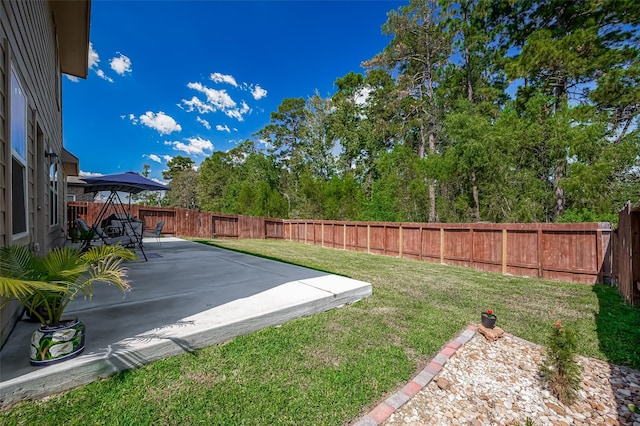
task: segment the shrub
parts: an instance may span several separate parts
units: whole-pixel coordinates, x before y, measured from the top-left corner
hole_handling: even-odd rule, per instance
[[[576,338],[574,333],[570,330],[563,327],[559,320],[554,323],[554,328],[549,338],[546,353],[546,358],[540,368],[543,383],[549,387],[552,394],[556,397],[563,403],[568,404],[574,402],[581,384],[581,371],[580,367],[575,360],[576,348]]]

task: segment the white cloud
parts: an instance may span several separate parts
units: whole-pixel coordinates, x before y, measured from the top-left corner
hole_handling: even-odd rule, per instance
[[[203,102],[198,98],[194,96],[191,100],[182,100],[182,104],[184,104],[187,108],[187,112],[191,112],[195,109],[197,109],[199,113],[203,114],[216,111],[212,105],[207,104]]]
[[[354,102],[355,104],[360,106],[362,105],[366,105],[370,94],[373,90],[371,87],[364,87],[356,92],[354,95]]]
[[[88,67],[91,68],[97,68],[100,61],[98,53],[93,49],[93,45],[90,41],[89,47],[88,60]]]
[[[220,90],[209,88],[205,86],[200,83],[188,83],[187,87],[198,91],[206,95],[207,100],[215,109],[219,110],[223,110],[236,107],[236,103],[228,94],[225,90]]]
[[[242,107],[238,109],[238,108],[231,110],[224,111],[224,112],[227,116],[231,118],[235,118],[239,121],[244,121],[243,115],[249,112],[250,110],[249,106],[243,101],[242,103]]]
[[[163,143],[166,145],[173,146],[173,149],[184,152],[188,154],[205,155],[205,151],[213,152],[213,144],[208,140],[197,137],[195,138],[186,138],[187,143],[182,142],[178,141],[167,141]]]
[[[75,83],[79,82],[80,80],[79,78],[71,75],[66,74],[64,75],[68,78],[67,79]]]
[[[157,131],[161,134],[169,134],[175,131],[181,131],[182,127],[171,117],[167,115],[161,111],[156,114],[148,110],[145,114],[139,117],[141,123]]]
[[[118,75],[123,75],[126,73],[132,73],[131,64],[131,59],[119,52],[116,53],[120,55],[111,59],[110,62],[111,69],[115,71]]]
[[[79,177],[96,177],[103,176],[103,174],[102,173],[94,172],[82,171],[82,169],[79,173]]]
[[[114,81],[113,79],[105,75],[104,71],[100,69],[96,69],[98,70],[95,70],[96,74],[101,78],[111,83],[115,82]]]
[[[267,149],[272,149],[273,147],[273,146],[268,140],[262,139],[258,139],[257,143],[259,144],[257,145],[261,145],[263,146]]]
[[[121,117],[124,121],[124,119],[128,119],[135,125],[137,125],[139,122],[138,118],[133,114],[129,114],[127,115],[121,115]]]
[[[211,80],[217,83],[227,83],[235,87],[239,87],[234,77],[230,75],[225,75],[216,72],[211,74],[210,77]]]
[[[169,155],[165,155],[161,157],[167,162],[173,159],[173,157]]]
[[[148,154],[150,155],[144,154],[143,157],[147,158],[155,162],[160,163],[161,163],[161,159],[158,155],[154,154]]]
[[[216,125],[216,130],[221,131],[225,131],[229,133],[230,133],[230,130],[228,126],[226,125]]]
[[[255,87],[251,89],[251,93],[253,97],[255,100],[259,100],[262,98],[267,96],[267,91],[258,85],[255,86]]]
[[[95,72],[97,76],[113,84],[113,79],[105,75],[104,71],[99,68],[99,64],[100,60],[98,53],[94,50],[91,41],[89,46],[88,61],[88,67]]]
[[[211,129],[211,125],[210,124],[207,120],[203,119],[199,116],[196,118],[197,122],[201,123],[205,128],[209,130]]]
[[[160,179],[156,178],[149,178],[153,181],[160,184],[164,185],[168,185],[168,182],[166,182]]]
[[[244,100],[240,106],[234,100],[225,89],[220,90],[211,88],[199,82],[190,82],[186,86],[203,94],[207,100],[203,100],[196,96],[192,97],[191,100],[183,99],[178,106],[189,112],[196,110],[201,114],[221,111],[230,118],[234,118],[242,122],[245,114],[249,113],[251,109]],[[218,82],[226,82],[243,91],[250,90],[255,100],[265,97],[268,92],[259,86],[249,87],[245,82],[240,88],[232,76],[224,75],[217,73],[211,74],[211,80]]]

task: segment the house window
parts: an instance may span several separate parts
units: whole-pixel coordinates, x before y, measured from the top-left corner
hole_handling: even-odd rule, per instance
[[[50,164],[49,185],[49,194],[50,216],[50,225],[58,225],[58,212],[59,208],[58,206],[59,188],[58,163]]]
[[[10,110],[11,114],[10,131],[10,139],[12,159],[11,164],[11,174],[12,178],[11,193],[12,217],[12,234],[14,238],[19,238],[27,234],[28,225],[27,192],[27,106],[25,94],[16,75],[15,71],[12,67],[11,71],[10,92]]]

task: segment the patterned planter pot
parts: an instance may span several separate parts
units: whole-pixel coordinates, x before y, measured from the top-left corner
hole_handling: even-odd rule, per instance
[[[489,315],[487,312],[482,312],[481,315],[481,322],[484,327],[491,329],[493,329],[497,320],[497,316],[494,314]]]
[[[51,327],[47,326],[42,326],[32,334],[30,364],[36,366],[45,366],[73,358],[81,354],[85,347],[85,327],[83,323],[75,318],[71,320],[62,320],[60,325]]]

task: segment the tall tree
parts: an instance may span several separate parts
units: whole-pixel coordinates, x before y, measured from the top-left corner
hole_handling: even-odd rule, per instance
[[[495,3],[494,16],[504,25],[503,45],[518,50],[506,69],[511,79],[525,79],[518,93],[520,105],[525,105],[530,97],[539,92],[552,97],[552,103],[545,114],[552,120],[555,114],[576,119],[576,114],[567,111],[579,105],[591,105],[608,114],[599,117],[589,114],[591,118],[607,120],[610,133],[608,138],[616,143],[625,138],[633,120],[637,119],[640,102],[640,92],[637,88],[640,52],[637,47],[637,32],[640,14],[632,2],[620,1],[580,0],[569,2],[558,0],[544,1],[528,0],[512,4],[505,1]],[[542,151],[549,156],[554,196],[554,218],[562,217],[565,207],[565,184],[570,163],[566,152],[574,149],[566,143],[558,142],[554,145],[548,144]],[[550,142],[558,138],[548,138]]]
[[[363,75],[351,72],[343,77],[337,79],[334,83],[337,88],[336,93],[332,96],[332,101],[335,108],[331,118],[331,132],[333,139],[339,142],[341,148],[340,167],[343,175],[353,174],[356,179],[362,186],[365,193],[370,194],[372,186],[377,178],[377,173],[375,169],[375,162],[380,153],[384,148],[384,140],[381,134],[375,133],[371,118],[367,110],[371,88],[367,83]]]
[[[171,191],[167,192],[166,196],[168,204],[173,207],[187,208],[194,209],[198,208],[196,189],[197,187],[197,179],[198,173],[195,169],[195,163],[191,158],[182,156],[176,156],[167,162],[168,169],[162,172],[163,178],[170,181]]]
[[[442,118],[437,89],[442,80],[451,52],[451,39],[438,16],[441,10],[435,2],[412,0],[408,6],[389,12],[387,21],[383,26],[383,34],[394,36],[383,52],[365,64],[370,67],[382,67],[398,74],[398,90],[403,94],[402,113],[407,127],[406,134],[413,133],[418,144],[417,153],[420,158],[424,158],[427,148],[430,156],[437,153],[438,135],[441,129]],[[436,182],[432,179],[429,183],[430,205],[429,222],[437,221],[436,198]]]
[[[195,168],[196,164],[191,158],[183,156],[178,155],[167,162],[168,170],[162,171],[163,179],[167,180],[171,180],[177,175],[186,170],[191,170]]]
[[[320,97],[317,92],[315,95],[308,99],[304,110],[305,114],[304,124],[306,128],[305,134],[308,139],[302,148],[304,161],[309,167],[312,175],[327,180],[331,178],[336,172],[337,162],[336,160],[337,156],[334,152],[337,148],[336,143],[331,134],[330,129],[330,123],[333,106],[331,100]]]
[[[173,207],[192,209],[198,209],[199,207],[197,197],[197,193],[198,171],[191,169],[186,169],[174,174],[170,184],[171,191],[167,191],[166,197],[169,205]]]

